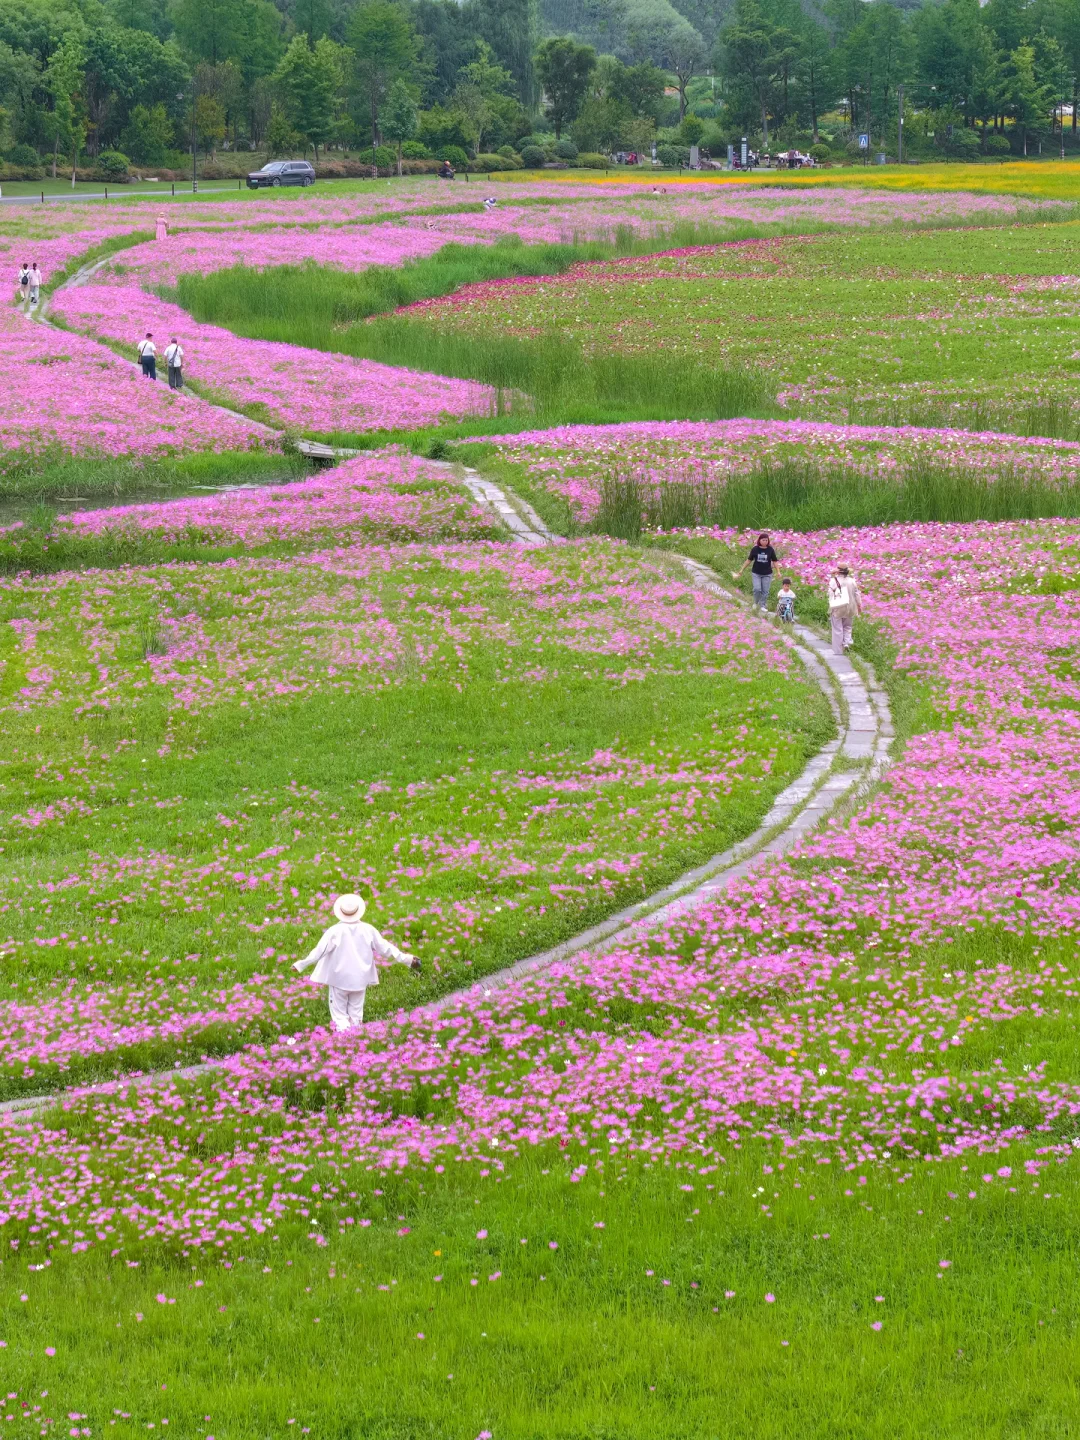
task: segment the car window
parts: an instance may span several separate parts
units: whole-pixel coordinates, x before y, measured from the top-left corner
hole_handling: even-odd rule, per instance
[[[284,167],[283,162],[271,162],[263,167],[263,173],[273,174],[282,171]]]

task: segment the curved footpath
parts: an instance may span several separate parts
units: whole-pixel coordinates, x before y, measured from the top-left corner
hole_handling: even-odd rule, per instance
[[[840,733],[810,760],[800,776],[779,794],[759,826],[750,836],[658,891],[566,941],[494,973],[423,1008],[424,1015],[437,1015],[466,995],[486,994],[581,952],[606,953],[707,904],[732,881],[753,872],[773,856],[784,854],[847,798],[848,804],[861,797],[888,767],[894,733],[888,698],[869,665],[866,678],[848,657],[833,656],[829,642],[798,622],[787,642],[828,699]],[[463,479],[475,498],[509,524],[514,542],[527,547],[559,542],[531,507],[468,468]],[[711,569],[689,558],[672,555],[696,588],[706,589],[738,606],[744,603],[718,583]]]
[[[827,641],[804,625],[796,624],[787,643],[826,696],[840,732],[811,759],[801,774],[776,797],[760,825],[750,836],[660,890],[549,950],[535,954],[413,1011],[422,1018],[436,1016],[467,997],[483,996],[586,951],[601,954],[640,938],[709,903],[729,883],[753,872],[774,856],[785,854],[844,801],[849,805],[861,798],[888,767],[894,731],[887,697],[869,666],[865,674],[847,657],[834,657]],[[530,506],[472,470],[465,469],[461,478],[472,494],[510,533],[512,542],[530,549],[560,542]],[[216,1060],[193,1066],[155,1072],[0,1103],[0,1114],[43,1111],[67,1098],[112,1093],[129,1087],[168,1083],[169,1079],[195,1077],[225,1063]],[[739,605],[744,603],[721,585],[707,567],[686,557],[667,555],[673,566],[680,566],[692,585]],[[461,467],[435,461],[462,474]]]

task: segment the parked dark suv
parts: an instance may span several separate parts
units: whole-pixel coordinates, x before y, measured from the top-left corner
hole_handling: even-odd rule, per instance
[[[308,186],[315,182],[315,173],[311,164],[305,160],[274,161],[267,164],[260,171],[248,173],[247,184],[249,188],[261,188],[271,186],[295,185]]]

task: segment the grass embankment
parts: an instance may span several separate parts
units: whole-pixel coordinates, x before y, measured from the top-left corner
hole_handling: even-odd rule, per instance
[[[9,970],[44,1001],[57,977],[100,985],[222,983],[262,973],[293,982],[289,962],[308,950],[325,923],[333,893],[358,887],[371,897],[371,919],[426,961],[422,979],[394,967],[370,1000],[374,1015],[451,989],[573,934],[752,832],[771,800],[833,729],[823,697],[812,683],[778,668],[783,650],[726,608],[672,594],[669,569],[599,544],[549,552],[534,562],[506,550],[359,549],[336,563],[263,561],[38,579],[7,590],[0,629],[6,755],[0,895],[8,897]],[[196,1035],[139,1050],[137,1064],[198,1058],[201,1041]],[[33,1078],[6,1076],[21,1091],[65,1078],[35,1061]],[[101,1054],[78,1061],[78,1076],[112,1072],[115,1061]],[[33,624],[47,603],[48,630]]]
[[[96,1434],[114,1421],[189,1435],[261,1440],[267,1434],[358,1435],[367,1439],[562,1440],[571,1437],[803,1440],[998,1440],[1071,1434],[1080,1411],[1074,1361],[1080,1313],[1073,1273],[1080,1240],[1080,1197],[1074,1168],[1024,1175],[1020,1147],[991,1159],[850,1169],[747,1144],[708,1177],[578,1149],[510,1158],[482,1180],[475,1165],[425,1173],[366,1175],[347,1198],[335,1173],[320,1174],[325,1204],[313,1194],[310,1228],[187,1259],[109,1253],[110,1237],[87,1256],[53,1251],[50,1268],[27,1274],[27,1259],[46,1258],[43,1240],[6,1261],[5,1374],[14,1414],[25,1397],[34,1421],[73,1413]],[[979,1176],[1011,1162],[1013,1177],[986,1185]],[[337,1225],[344,1215],[371,1219],[370,1227]],[[568,1177],[578,1163],[590,1168],[576,1185]],[[80,1119],[69,1112],[54,1122],[70,1129]]]
[[[296,454],[262,451],[193,452],[171,458],[140,460],[94,456],[77,457],[58,450],[41,453],[9,452],[0,462],[0,507],[10,508],[12,517],[21,518],[34,504],[52,506],[62,511],[79,508],[78,501],[151,501],[202,487],[250,483],[279,483],[313,473],[309,464]]]

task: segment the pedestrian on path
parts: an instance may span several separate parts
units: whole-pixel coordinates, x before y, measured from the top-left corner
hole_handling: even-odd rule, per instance
[[[758,537],[757,543],[750,551],[746,561],[738,572],[733,572],[733,579],[737,581],[749,566],[752,570],[752,581],[754,605],[763,611],[766,609],[773,575],[773,567],[778,561],[778,556],[772,545],[768,532],[762,532]]]
[[[339,922],[327,929],[309,955],[294,963],[294,969],[301,972],[312,964],[315,968],[310,978],[312,983],[327,985],[330,1016],[337,1030],[344,1031],[362,1025],[366,990],[379,982],[376,957],[410,965],[413,970],[420,971],[421,960],[389,943],[373,926],[362,921],[366,906],[363,898],[354,894],[343,894],[334,902],[333,911]]]
[[[18,291],[21,302],[24,306],[29,296],[30,272],[30,266],[24,261],[20,267],[18,278]]]
[[[43,281],[42,274],[36,262],[32,262],[29,277],[29,301],[31,310],[39,304],[40,289]]]
[[[183,379],[182,370],[184,353],[177,338],[173,337],[170,343],[166,348],[164,354],[168,370],[168,381],[170,389],[179,390],[183,389]]]
[[[777,618],[781,623],[793,624],[795,617],[795,605],[796,593],[792,587],[790,579],[786,578],[782,582],[781,588],[777,597]]]
[[[164,214],[160,214],[156,217],[155,230],[155,240],[160,241],[167,239],[167,222]]]
[[[151,332],[147,332],[146,336],[136,347],[144,377],[156,381],[156,349]]]
[[[838,564],[829,579],[827,590],[832,637],[832,651],[835,656],[842,656],[847,648],[853,643],[853,620],[861,611],[861,599],[855,578],[846,564]]]

